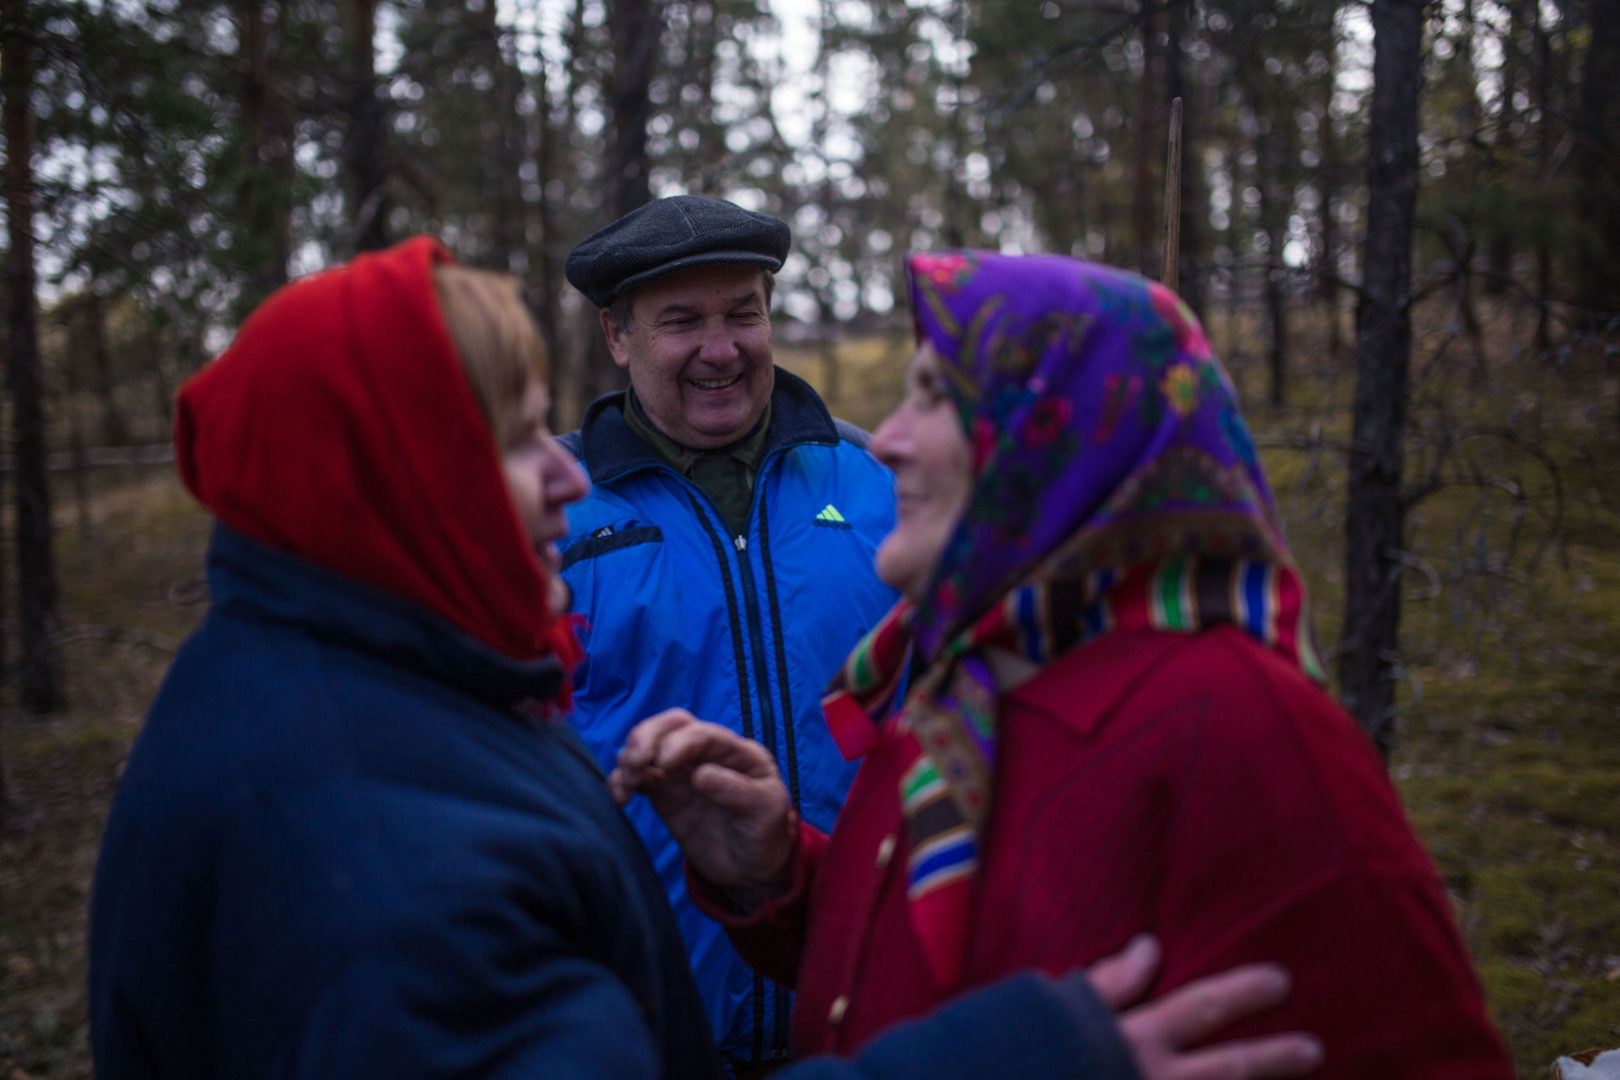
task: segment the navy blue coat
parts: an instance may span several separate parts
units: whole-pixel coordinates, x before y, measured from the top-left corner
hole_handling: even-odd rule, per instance
[[[502,657],[425,611],[220,528],[209,561],[214,607],[173,665],[127,765],[106,831],[92,905],[92,1029],[99,1077],[674,1076],[716,1076],[715,1055],[676,927],[638,838],[608,796],[596,764],[567,725],[521,719],[505,703],[554,695],[562,675],[553,659],[520,663]]]

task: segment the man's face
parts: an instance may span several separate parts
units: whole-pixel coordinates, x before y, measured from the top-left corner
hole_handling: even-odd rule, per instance
[[[748,433],[765,409],[775,383],[764,272],[755,267],[722,265],[687,269],[659,277],[636,290],[631,302],[631,329],[623,332],[604,309],[601,323],[616,364],[627,369],[635,395],[654,424],[677,443],[695,449],[712,449],[734,442]]]

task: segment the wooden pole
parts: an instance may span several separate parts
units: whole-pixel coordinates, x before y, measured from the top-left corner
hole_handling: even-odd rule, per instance
[[[1164,205],[1165,216],[1163,250],[1161,265],[1161,283],[1173,291],[1179,288],[1179,225],[1181,194],[1181,142],[1183,105],[1182,98],[1178,96],[1172,101],[1169,125]]]

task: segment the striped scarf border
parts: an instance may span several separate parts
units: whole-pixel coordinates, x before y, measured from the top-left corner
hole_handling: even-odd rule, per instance
[[[973,628],[974,645],[1005,636],[1018,653],[1031,662],[1042,665],[1067,649],[1115,628],[1148,628],[1176,632],[1190,632],[1231,624],[1297,665],[1316,683],[1326,680],[1304,613],[1304,597],[1297,570],[1271,562],[1178,557],[1116,573],[1102,570],[1071,581],[1028,584],[1010,593],[994,613]]]

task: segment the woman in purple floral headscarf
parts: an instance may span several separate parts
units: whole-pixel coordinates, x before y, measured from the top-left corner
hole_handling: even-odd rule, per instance
[[[793,821],[770,766],[685,715],[650,720],[627,744],[616,783],[652,794],[686,849],[694,890],[761,971],[798,988],[795,1048],[847,1052],[891,1025],[1015,969],[1059,971],[1094,961],[1143,930],[1158,935],[1164,950],[1163,990],[1246,961],[1281,961],[1295,978],[1288,1003],[1242,1026],[1248,1033],[1307,1028],[1326,1044],[1326,1076],[1402,1078],[1511,1077],[1439,881],[1367,741],[1323,691],[1302,588],[1232,389],[1194,316],[1171,292],[1134,275],[1062,257],[958,252],[913,256],[907,265],[919,343],[904,401],[873,436],[872,451],[895,470],[899,521],[877,555],[877,571],[908,598],[860,644],[824,702],[834,736],[863,765],[831,840]],[[711,813],[693,826],[694,802]]]

